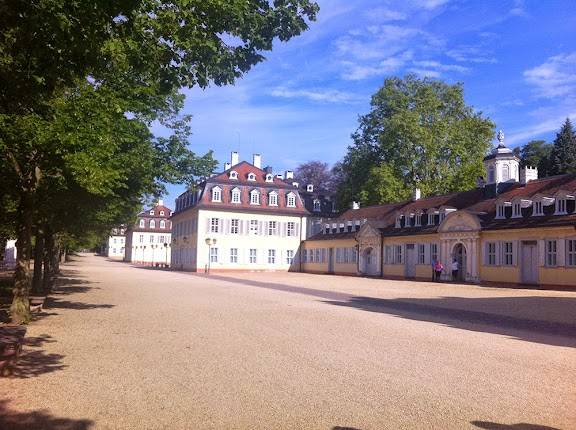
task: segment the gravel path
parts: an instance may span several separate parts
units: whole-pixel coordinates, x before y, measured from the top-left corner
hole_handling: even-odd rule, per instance
[[[285,273],[257,273],[209,276],[144,269],[85,255],[64,267],[64,279],[41,318],[29,327],[27,345],[14,377],[0,379],[0,430],[143,429],[454,429],[527,430],[576,429],[576,293],[501,289]]]

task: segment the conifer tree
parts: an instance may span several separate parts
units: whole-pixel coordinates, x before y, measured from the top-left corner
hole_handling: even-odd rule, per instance
[[[550,159],[551,174],[557,174],[576,173],[576,136],[573,127],[569,118],[568,117],[554,140],[554,147]]]

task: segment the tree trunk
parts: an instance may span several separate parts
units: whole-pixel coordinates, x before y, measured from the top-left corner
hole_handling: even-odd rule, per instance
[[[54,246],[54,237],[47,226],[45,231],[45,243],[44,264],[43,287],[44,292],[47,293],[51,291],[53,286],[54,260],[55,247]]]
[[[30,319],[29,295],[30,283],[30,252],[33,218],[33,192],[29,190],[23,190],[18,208],[17,223],[17,239],[16,246],[17,252],[16,265],[14,277],[13,300],[10,310],[12,322],[16,324],[27,323]]]
[[[0,262],[3,261],[4,261],[5,257],[6,247],[8,240],[8,238],[6,237],[1,237],[0,235]]]
[[[32,290],[33,294],[38,295],[42,295],[42,273],[45,250],[45,236],[42,230],[39,227],[36,232],[35,238],[34,257],[34,264],[32,286]]]

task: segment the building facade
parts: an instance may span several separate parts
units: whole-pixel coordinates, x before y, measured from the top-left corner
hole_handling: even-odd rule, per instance
[[[271,168],[261,168],[261,155],[254,155],[252,164],[239,161],[238,153],[233,151],[230,162],[226,163],[224,171],[201,182],[195,188],[184,193],[177,198],[175,211],[172,217],[173,229],[172,261],[174,269],[194,271],[232,271],[265,270],[275,271],[298,270],[298,251],[301,241],[305,238],[307,211],[296,187],[288,180],[273,174]]]
[[[422,199],[416,191],[412,200],[398,203],[349,210],[336,220],[325,225],[322,232],[305,241],[302,246],[302,269],[307,272],[378,276],[394,278],[432,279],[432,262],[438,260],[444,265],[443,280],[452,280],[452,265],[455,260],[458,268],[455,278],[460,281],[493,283],[501,285],[514,284],[571,287],[576,286],[576,175],[563,175],[538,179],[536,169],[528,167],[520,169],[519,160],[503,143],[503,135],[499,133],[500,143],[484,161],[488,173],[487,182],[481,179],[474,190]]]
[[[119,227],[112,230],[105,247],[104,254],[108,257],[114,259],[124,259],[125,255],[126,236],[125,235],[126,231],[125,227]]]
[[[124,260],[133,263],[138,264],[158,266],[170,266],[171,262],[172,222],[170,219],[172,213],[171,209],[165,206],[161,199],[157,205],[138,214],[137,220],[135,224],[126,230],[125,252]]]

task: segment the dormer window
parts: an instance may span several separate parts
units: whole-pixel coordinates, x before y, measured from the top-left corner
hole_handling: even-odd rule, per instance
[[[221,202],[222,200],[222,190],[220,187],[216,186],[217,187],[212,188],[212,202]]]
[[[151,216],[154,216],[155,213],[154,210],[150,210],[149,213]]]
[[[231,192],[231,202],[237,204],[241,203],[241,193],[240,189],[236,188],[234,188]]]
[[[296,197],[294,193],[291,192],[287,194],[287,199],[286,201],[287,207],[296,207]]]
[[[414,226],[419,227],[422,225],[422,213],[417,213],[415,216],[415,222]]]
[[[238,178],[238,173],[235,171],[233,170],[229,172],[229,178],[232,179],[237,180]]]
[[[145,221],[144,219],[140,219],[139,224],[139,228],[145,228]]]
[[[554,214],[557,215],[562,215],[567,214],[567,199],[563,198],[559,198],[557,199],[556,200],[556,209]]]
[[[161,212],[160,210],[160,216],[164,216],[165,214],[166,213],[162,210]]]
[[[427,214],[428,218],[428,223],[426,224],[430,225],[428,226],[435,225],[436,211],[436,210],[431,209],[433,210],[428,210]]]
[[[502,203],[501,203],[496,206],[496,219],[504,219],[506,218],[505,211],[505,205]]]
[[[268,205],[271,206],[278,206],[278,196],[277,192],[273,191],[269,193],[268,198]]]
[[[161,229],[165,229],[166,227],[166,222],[163,220],[161,220],[160,223],[160,227]]]
[[[265,181],[268,182],[273,182],[273,175],[269,173],[267,175],[266,173]]]
[[[150,221],[149,225],[150,229],[154,229],[155,227],[155,222],[154,220],[150,220]]]
[[[521,202],[517,201],[519,202],[514,202],[512,207],[513,209],[512,219],[513,218],[518,218],[522,217],[521,204]]]
[[[534,201],[533,211],[532,215],[535,216],[542,216],[543,214],[543,205],[542,201],[536,201],[535,203]]]
[[[257,190],[252,190],[250,193],[250,204],[253,205],[260,205],[260,192]]]
[[[321,204],[320,200],[316,199],[315,199],[313,203],[313,210],[316,212],[320,212],[321,210]]]
[[[403,215],[398,215],[396,218],[395,224],[395,228],[401,228],[402,225],[401,224]]]
[[[249,173],[247,178],[249,182],[250,181],[256,181],[256,176],[253,172]]]

